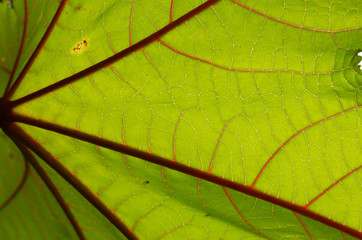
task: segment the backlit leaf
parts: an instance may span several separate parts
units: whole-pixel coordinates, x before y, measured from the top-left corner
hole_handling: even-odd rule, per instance
[[[3,194],[0,224],[7,239],[48,239],[54,236],[59,238],[116,239],[240,239],[351,239],[362,238],[362,123],[362,80],[360,62],[362,19],[359,15],[359,1],[319,1],[241,0],[177,1],[171,0],[87,1],[73,0],[65,1],[25,0],[24,2],[14,1],[14,7],[0,1],[0,91],[3,95],[0,105],[0,125],[2,130],[0,190]]]

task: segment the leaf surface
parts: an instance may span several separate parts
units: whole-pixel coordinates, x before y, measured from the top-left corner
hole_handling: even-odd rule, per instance
[[[0,53],[10,61],[0,69],[1,77],[10,80],[1,85],[5,92],[3,104],[13,109],[8,121],[19,123],[1,126],[10,137],[24,145],[37,161],[44,160],[49,166],[40,164],[59,189],[66,202],[72,202],[71,212],[87,238],[120,237],[117,227],[127,238],[153,239],[164,238],[221,238],[270,239],[293,238],[330,239],[361,238],[362,167],[361,126],[361,71],[357,64],[362,59],[357,55],[361,48],[361,19],[358,15],[358,3],[349,0],[342,4],[336,1],[302,1],[285,3],[278,1],[162,1],[111,1],[36,1],[8,10],[2,3],[2,16],[12,22],[22,9],[26,14],[17,20],[24,23],[25,37],[21,37],[22,28],[12,32],[20,51],[11,53],[4,47]],[[100,224],[84,221],[84,212]],[[108,230],[105,216],[110,221]]]

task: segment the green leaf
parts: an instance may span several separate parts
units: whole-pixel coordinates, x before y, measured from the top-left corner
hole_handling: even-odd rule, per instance
[[[1,150],[0,190],[3,194],[0,204],[0,225],[7,239],[46,239],[50,238],[111,239],[127,238],[132,239],[264,239],[300,238],[311,239],[362,239],[362,148],[361,105],[362,101],[360,60],[362,20],[359,16],[358,1],[245,1],[238,0],[180,1],[166,0],[108,1],[64,1],[26,0],[22,2],[16,1],[11,8],[4,2],[0,2],[0,83],[2,96],[0,104]]]

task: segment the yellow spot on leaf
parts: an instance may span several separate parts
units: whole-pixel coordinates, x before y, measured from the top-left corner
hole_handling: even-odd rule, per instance
[[[75,53],[80,53],[86,49],[88,45],[88,42],[86,40],[82,40],[84,41],[77,43],[74,47],[73,45],[72,52]]]

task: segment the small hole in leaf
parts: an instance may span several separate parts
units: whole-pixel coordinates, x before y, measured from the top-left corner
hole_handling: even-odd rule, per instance
[[[146,181],[143,182],[143,185],[146,185],[150,183],[147,179]]]
[[[358,75],[362,75],[362,49],[357,49],[351,54],[351,52],[349,53],[349,57],[351,57],[350,63],[349,66],[353,68]],[[353,56],[350,55],[352,55],[353,53]]]

